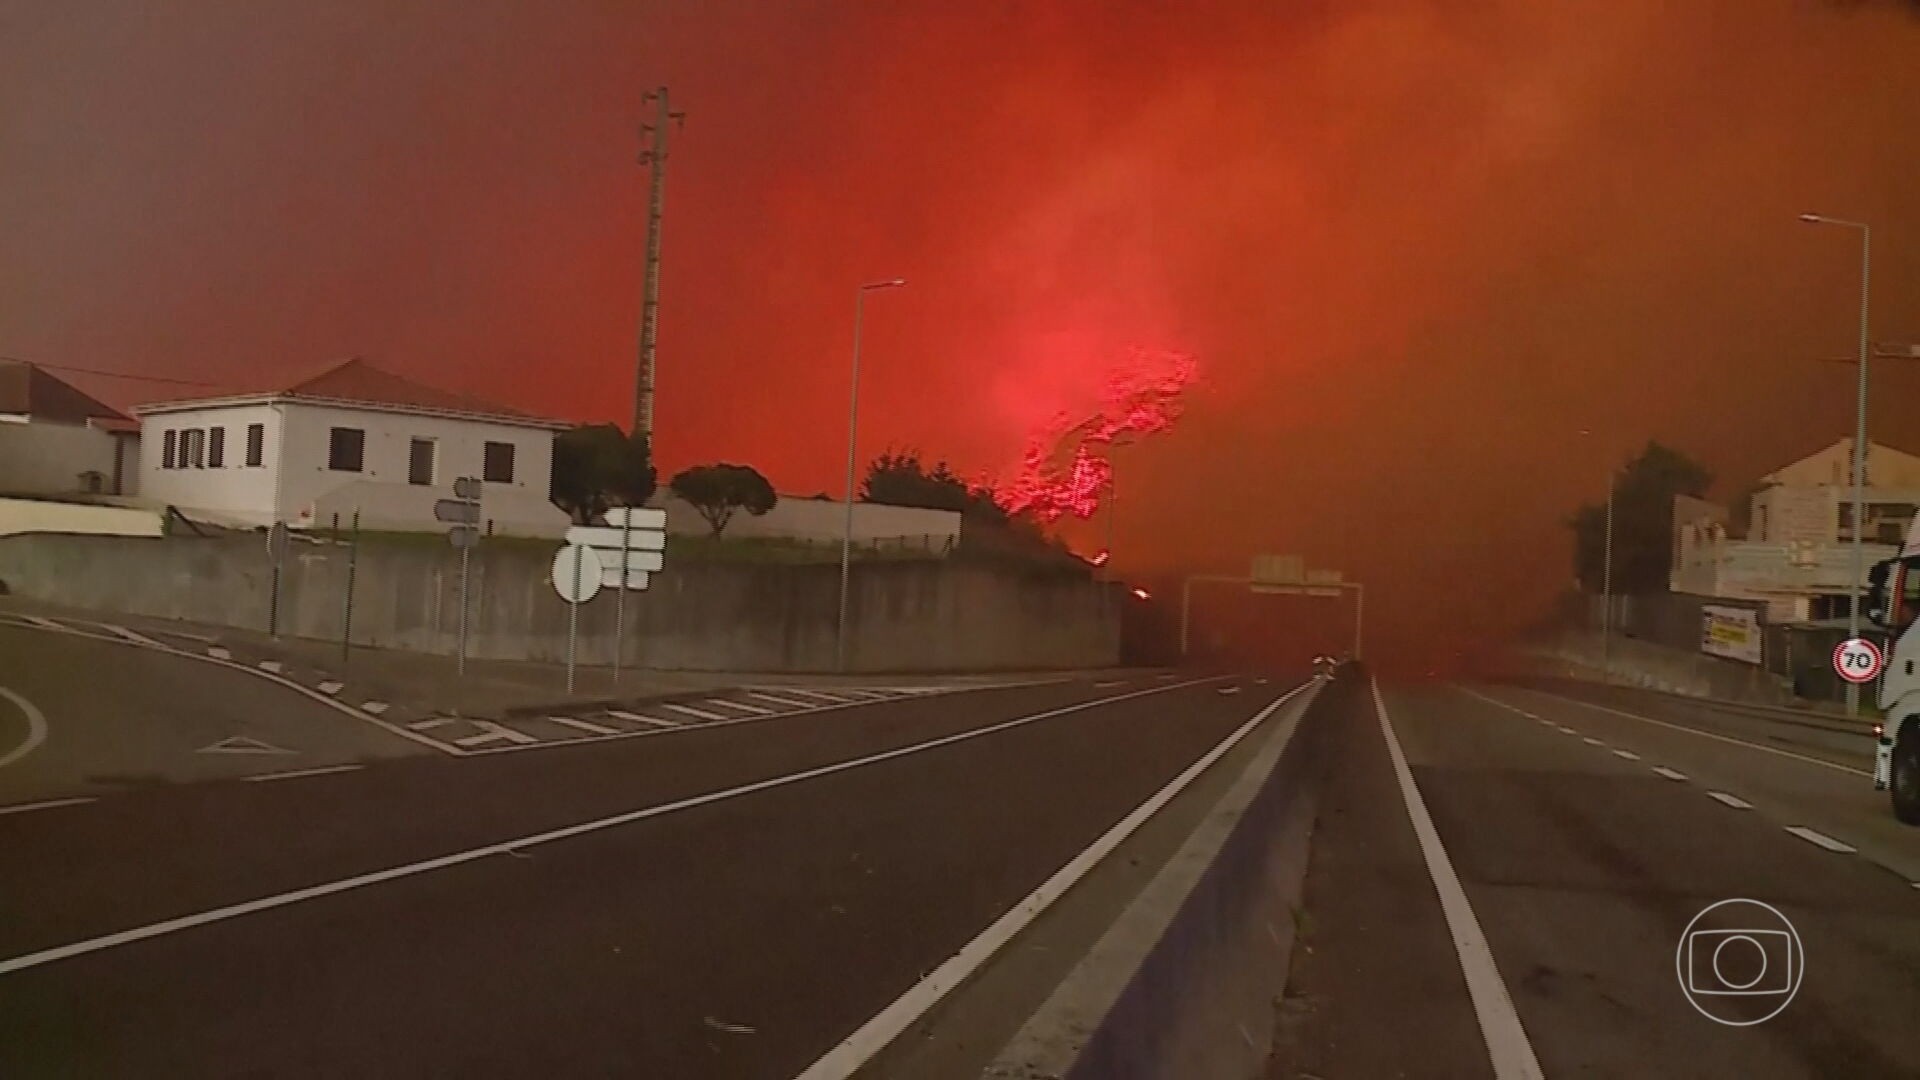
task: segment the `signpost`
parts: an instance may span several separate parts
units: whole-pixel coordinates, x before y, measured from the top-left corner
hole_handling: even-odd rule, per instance
[[[666,541],[666,512],[661,508],[617,507],[606,511],[607,526],[575,526],[566,532],[566,542],[593,550],[599,558],[600,570],[596,572],[600,583],[616,590],[616,639],[612,677],[618,683],[624,652],[624,608],[626,591],[648,589],[651,574],[663,570]]]
[[[277,640],[279,627],[279,608],[283,565],[290,545],[290,531],[283,522],[275,521],[267,531],[266,543],[271,569],[269,626],[270,636]]]
[[[1189,653],[1192,585],[1200,582],[1246,586],[1251,593],[1337,597],[1348,591],[1353,592],[1356,600],[1353,656],[1357,661],[1361,656],[1364,609],[1364,584],[1357,582],[1347,582],[1340,571],[1306,570],[1302,557],[1265,555],[1253,558],[1252,574],[1245,578],[1220,575],[1191,575],[1183,582],[1179,632],[1180,652],[1183,657]]]
[[[558,594],[568,605],[568,636],[566,665],[567,693],[572,694],[575,683],[578,614],[579,605],[592,599],[602,587],[603,564],[598,553],[593,548],[569,542],[556,552],[551,573],[551,579]]]
[[[1833,666],[1839,677],[1851,684],[1869,683],[1879,676],[1885,665],[1885,655],[1880,646],[1867,638],[1856,637],[1840,642],[1833,653]]]
[[[435,505],[435,520],[451,524],[449,539],[453,546],[460,551],[460,601],[457,655],[457,672],[463,675],[468,635],[470,550],[478,544],[481,507],[482,484],[478,478],[460,477],[453,482],[453,498],[440,500]]]

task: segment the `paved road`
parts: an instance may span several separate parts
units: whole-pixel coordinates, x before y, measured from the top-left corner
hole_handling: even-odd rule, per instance
[[[1465,929],[1448,915],[1429,852],[1421,843],[1373,703],[1356,700],[1338,731],[1342,744],[1325,782],[1307,885],[1304,949],[1298,948],[1271,1076],[1526,1076],[1493,1068],[1494,1048],[1551,1076],[1911,1077],[1920,1074],[1920,889],[1920,831],[1896,826],[1865,775],[1867,746],[1861,737],[1707,710],[1656,695],[1595,690],[1548,694],[1532,687],[1387,687],[1383,699],[1416,790],[1473,919]],[[1774,906],[1799,935],[1802,981],[1775,1017],[1737,1028],[1697,1012],[1680,986],[1681,942],[1695,916],[1711,904],[1740,897]],[[1734,948],[1725,981],[1770,989],[1786,972],[1784,956],[1762,973],[1757,942],[1750,964]],[[1724,1019],[1759,1020],[1781,997],[1700,997]],[[1492,993],[1475,996],[1469,971],[1492,975]],[[1722,909],[1695,930],[1770,929],[1721,923]],[[1483,935],[1493,966],[1474,962],[1473,937]],[[1694,966],[1697,989],[1716,988],[1707,970]],[[1516,1026],[1502,1027],[1503,995]]]
[[[873,702],[779,723],[715,726],[674,735],[463,758],[426,754],[273,784],[209,783],[134,791],[88,804],[0,818],[0,1075],[521,1076],[535,1074],[791,1077],[885,1006],[1286,687],[1246,681],[1190,685],[1144,676],[1116,686],[1077,682]]]

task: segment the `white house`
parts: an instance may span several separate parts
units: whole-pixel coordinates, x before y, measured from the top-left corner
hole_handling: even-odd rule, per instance
[[[245,527],[282,521],[295,528],[345,527],[358,510],[362,529],[397,531],[440,530],[433,511],[436,501],[450,497],[453,480],[468,475],[483,480],[482,517],[486,529],[508,535],[560,537],[570,522],[549,497],[554,433],[569,426],[405,379],[355,358],[288,388],[267,393],[146,404],[133,409],[141,424],[141,496],[210,522]]]
[[[0,360],[0,496],[131,495],[136,484],[136,433],[132,420],[37,366],[22,361]]]

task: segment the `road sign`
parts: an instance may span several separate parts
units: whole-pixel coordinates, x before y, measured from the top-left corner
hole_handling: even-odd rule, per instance
[[[456,499],[443,499],[436,502],[434,509],[436,520],[443,522],[468,525],[478,524],[481,516],[479,503]]]
[[[482,494],[482,485],[480,479],[471,477],[463,477],[454,479],[453,486],[453,494],[456,499],[475,501],[481,500]]]
[[[607,525],[617,530],[624,526],[636,531],[643,530],[665,531],[666,525],[666,510],[657,508],[633,507],[616,507],[608,510],[605,514]]]
[[[1251,576],[1255,584],[1266,585],[1290,585],[1302,583],[1304,577],[1304,560],[1298,555],[1258,555],[1253,558]]]
[[[608,551],[616,563],[625,536],[629,551],[636,556],[629,565],[640,565],[637,556],[642,553],[656,553],[664,550],[666,543],[666,533],[656,530],[643,530],[637,527],[627,531],[618,527],[576,526],[568,529],[565,534],[565,541]]]
[[[456,525],[449,530],[448,537],[451,544],[457,549],[465,550],[477,546],[480,535],[478,528],[471,525]]]
[[[663,570],[666,533],[659,527],[642,528],[638,523],[645,521],[664,521],[664,512],[642,508],[617,508],[608,515],[618,521],[632,520],[637,524],[627,527],[597,526],[578,526],[569,528],[565,535],[566,543],[584,546],[596,552],[602,565],[602,584],[609,588],[621,588],[623,563],[626,571],[624,587],[631,590],[645,590],[649,583],[649,574]]]
[[[551,578],[557,592],[564,601],[576,604],[591,600],[602,586],[603,564],[600,555],[592,548],[575,544],[566,544],[556,552],[552,568]]]
[[[1885,655],[1881,647],[1869,639],[1856,637],[1841,642],[1834,651],[1833,660],[1834,669],[1841,678],[1852,683],[1869,683],[1879,676],[1885,664]]]

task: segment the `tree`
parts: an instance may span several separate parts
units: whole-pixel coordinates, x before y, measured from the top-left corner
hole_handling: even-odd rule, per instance
[[[657,487],[657,473],[651,459],[649,439],[644,435],[628,436],[612,423],[576,427],[555,437],[550,494],[552,501],[570,514],[576,524],[587,524],[614,505],[640,506],[650,498]]]
[[[1679,451],[1652,441],[1616,475],[1614,493],[1613,564],[1612,582],[1614,594],[1636,594],[1668,591],[1672,559],[1672,503],[1677,494],[1703,498],[1713,479],[1703,467]],[[1575,535],[1575,573],[1585,591],[1600,593],[1604,575],[1605,541],[1605,502],[1581,506],[1568,523]]]
[[[674,494],[695,507],[710,526],[714,537],[719,537],[736,512],[743,509],[756,516],[763,515],[772,509],[778,498],[770,482],[753,467],[724,463],[688,468],[673,477],[669,485]]]
[[[976,520],[1004,521],[1005,515],[994,499],[990,488],[971,486],[953,471],[946,461],[939,461],[930,470],[924,466],[919,449],[909,448],[897,451],[890,449],[870,463],[858,497],[863,501],[889,505],[956,511]]]

